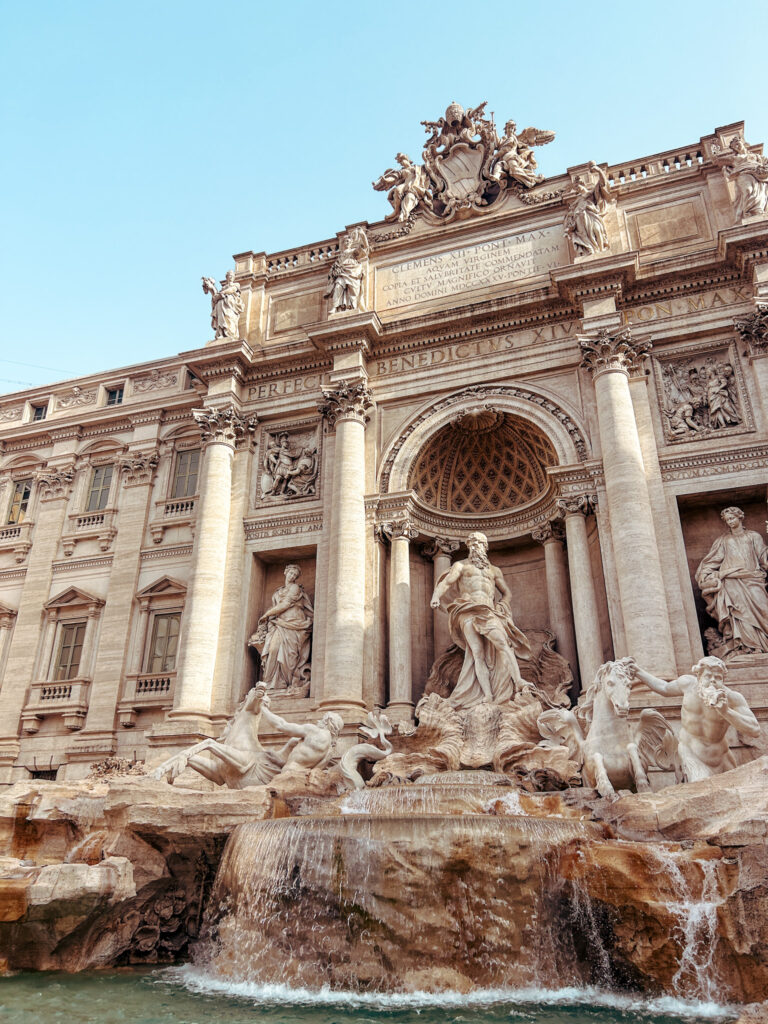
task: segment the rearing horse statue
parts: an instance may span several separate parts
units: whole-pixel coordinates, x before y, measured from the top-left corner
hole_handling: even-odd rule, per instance
[[[605,797],[616,799],[616,789],[634,789],[638,792],[649,791],[648,765],[675,771],[677,781],[682,781],[677,754],[677,739],[660,712],[644,708],[636,722],[629,722],[629,701],[633,678],[631,671],[634,660],[628,657],[618,661],[605,663],[598,670],[592,683],[581,697],[574,711],[559,709],[547,710],[538,717],[537,724],[546,746],[565,744],[574,760],[581,762],[584,781]]]

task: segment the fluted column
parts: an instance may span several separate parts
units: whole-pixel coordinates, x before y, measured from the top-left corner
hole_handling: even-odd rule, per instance
[[[200,500],[196,518],[192,566],[185,605],[173,711],[168,714],[172,720],[185,719],[204,728],[210,716],[219,628],[224,595],[231,501],[233,456],[236,442],[256,428],[256,419],[246,419],[230,404],[226,408],[194,410],[193,414],[201,430],[204,448],[200,486]]]
[[[423,554],[433,561],[433,591],[439,580],[451,567],[451,556],[460,546],[460,541],[444,537],[435,537],[432,543],[424,547]],[[440,657],[451,643],[451,639],[447,613],[441,608],[433,609],[434,660]]]
[[[576,682],[579,676],[579,667],[567,567],[561,525],[554,523],[546,523],[533,531],[532,535],[534,540],[544,547],[546,580],[550,626],[555,635],[559,652],[569,663]]]
[[[31,548],[12,639],[9,650],[0,697],[0,782],[10,781],[12,767],[19,753],[19,731],[21,716],[39,653],[41,622],[45,602],[49,599],[52,575],[52,564],[58,550],[74,475],[74,466],[69,465],[45,470],[38,478],[36,486],[41,490]]]
[[[641,446],[629,385],[629,371],[639,367],[650,347],[650,341],[632,342],[629,328],[625,327],[612,335],[603,327],[595,337],[581,337],[582,365],[591,370],[594,380],[608,510],[614,542],[617,573],[628,652],[656,675],[670,677],[676,673],[674,650],[660,558],[657,544]]]
[[[414,706],[412,698],[411,609],[410,543],[419,533],[405,517],[381,524],[381,532],[390,539],[389,580],[389,693],[388,711],[394,719],[411,718]]]
[[[561,499],[557,504],[565,519],[565,526],[575,638],[578,653],[579,671],[583,689],[590,684],[603,660],[600,624],[587,532],[586,516],[592,509],[594,496],[580,496],[575,498]]]
[[[321,707],[353,715],[363,706],[363,663],[365,620],[365,520],[364,493],[365,467],[365,428],[373,402],[371,393],[365,381],[350,383],[342,381],[324,391],[325,401],[319,406],[330,430],[336,430],[332,494],[333,513],[329,539],[325,669]]]

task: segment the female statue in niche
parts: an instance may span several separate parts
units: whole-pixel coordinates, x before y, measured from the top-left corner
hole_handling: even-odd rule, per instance
[[[717,538],[696,571],[695,578],[705,600],[708,613],[717,621],[724,643],[724,658],[757,652],[768,652],[768,594],[766,590],[766,573],[768,569],[768,547],[757,532],[744,529],[744,512],[737,507],[729,507],[722,510],[721,517],[730,531]]]
[[[262,680],[270,691],[289,692],[297,696],[305,696],[308,692],[310,677],[310,652],[313,616],[312,604],[302,585],[297,582],[301,570],[296,564],[288,564],[284,570],[286,584],[273,593],[271,607],[260,617],[256,631],[247,643],[260,651],[262,660]]]

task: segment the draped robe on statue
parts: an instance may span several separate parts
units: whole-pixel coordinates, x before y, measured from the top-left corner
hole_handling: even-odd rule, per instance
[[[705,599],[708,613],[718,622],[720,630],[729,650],[744,648],[750,651],[768,652],[768,595],[765,584],[768,567],[768,549],[759,534],[746,529],[742,534],[725,534],[717,538],[697,569],[695,578]]]
[[[471,625],[482,639],[484,659],[489,675],[493,703],[502,704],[512,700],[515,693],[515,677],[519,678],[519,670],[515,671],[517,657],[527,660],[532,656],[527,637],[515,626],[510,609],[500,600],[492,607],[461,593],[455,583],[444,596],[448,599],[444,606],[449,618],[449,628],[452,641],[464,650],[464,660],[456,685],[448,700],[454,706],[465,710],[488,700],[479,682],[475,665],[475,658],[466,638],[467,625]]]

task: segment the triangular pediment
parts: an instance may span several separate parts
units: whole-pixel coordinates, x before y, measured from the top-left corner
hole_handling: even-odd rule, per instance
[[[104,605],[104,599],[101,598],[75,587],[70,587],[62,593],[51,599],[43,606],[47,609],[53,609],[77,606],[100,605]]]
[[[187,588],[185,584],[169,576],[164,576],[138,592],[137,597],[142,598],[177,595],[185,595]]]

